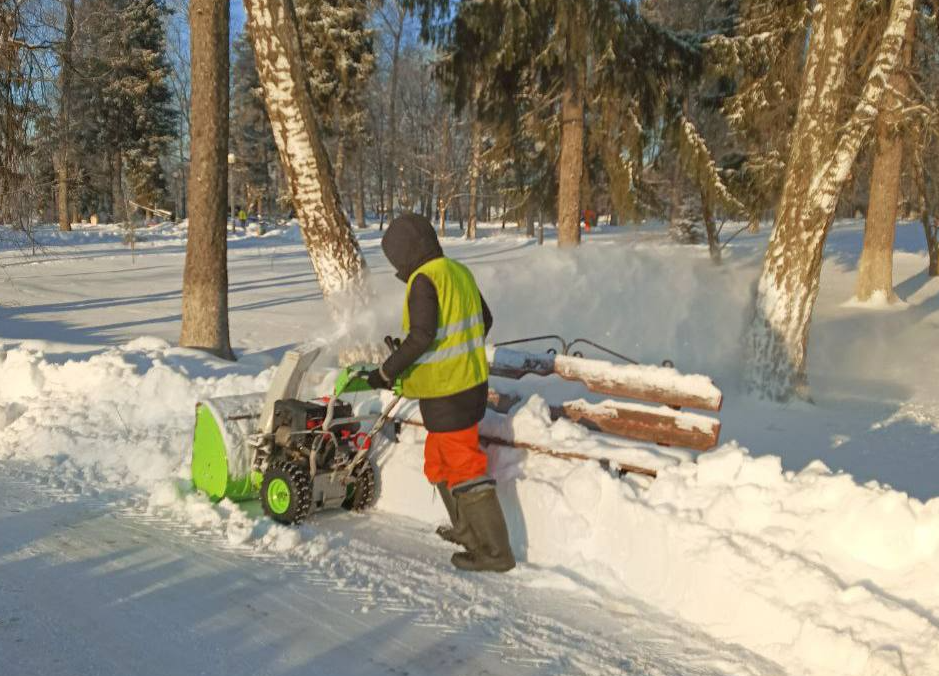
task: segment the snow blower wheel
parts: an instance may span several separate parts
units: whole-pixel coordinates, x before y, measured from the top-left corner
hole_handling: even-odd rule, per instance
[[[261,501],[265,514],[276,521],[286,524],[296,524],[306,519],[310,512],[312,503],[312,493],[309,472],[299,465],[289,462],[277,461],[272,463],[264,474],[260,492]]]
[[[373,504],[375,497],[375,469],[370,461],[364,460],[353,472],[354,481],[347,488],[347,498],[342,504],[343,508],[350,511],[362,511],[368,508]]]

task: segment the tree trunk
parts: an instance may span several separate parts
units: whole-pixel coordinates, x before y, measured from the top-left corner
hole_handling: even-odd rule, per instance
[[[335,182],[341,197],[344,176],[346,152],[344,139],[341,133],[340,134],[337,143],[335,167]]]
[[[681,220],[684,215],[682,207],[682,199],[683,175],[680,161],[676,158],[672,173],[669,210],[668,209],[669,236],[673,241],[681,243],[688,243],[688,237],[687,228],[682,226]]]
[[[856,291],[856,298],[861,301],[869,301],[876,293],[891,303],[897,299],[893,289],[893,253],[903,160],[903,141],[898,126],[901,121],[904,102],[909,90],[908,70],[911,65],[917,18],[912,13],[906,31],[901,63],[889,79],[888,89],[883,99],[882,110],[876,121],[876,148],[871,175],[869,205],[865,227],[864,242],[859,264]]]
[[[361,229],[366,228],[365,186],[364,177],[364,162],[363,151],[361,145],[357,145],[355,149],[356,177],[356,189],[354,207],[356,226]]]
[[[557,234],[559,247],[578,246],[581,239],[580,223],[581,203],[581,189],[584,172],[584,137],[585,83],[586,67],[585,58],[586,50],[577,48],[581,41],[580,32],[586,30],[579,20],[580,12],[575,9],[568,20],[567,61],[565,66],[563,89],[561,95],[561,146],[558,176],[559,181]]]
[[[443,136],[437,167],[437,214],[439,221],[439,236],[443,238],[446,234],[446,211],[451,198],[451,179],[448,174],[450,156],[452,149],[449,111],[447,107],[442,107],[440,124]]]
[[[400,5],[396,2],[398,21],[397,28],[393,32],[393,40],[389,100],[389,153],[390,173],[388,181],[389,191],[389,199],[387,207],[389,213],[388,217],[389,223],[394,217],[397,177],[398,173],[397,160],[397,126],[396,103],[399,73],[400,49],[405,13]]]
[[[324,297],[346,291],[359,295],[364,292],[365,260],[341,205],[332,169],[319,132],[301,50],[296,14],[292,0],[245,0],[247,23],[254,48],[264,99],[307,249]],[[349,303],[331,303],[333,312],[351,310]]]
[[[929,257],[929,261],[927,273],[931,277],[939,276],[939,227],[932,221],[931,214],[924,207],[921,218],[925,233],[927,244],[927,249]]]
[[[702,188],[700,192],[701,197],[702,211],[710,257],[712,261],[715,265],[720,265],[722,261],[722,253],[720,245],[718,230],[714,221],[711,204],[706,189]]]
[[[128,222],[127,205],[123,189],[122,176],[122,152],[118,149],[114,149],[110,154],[109,160],[110,164],[112,203],[112,218],[115,223],[124,223]]]
[[[181,194],[180,199],[180,211],[177,215],[178,220],[186,218],[188,211],[188,177],[187,173],[189,164],[186,160],[185,155],[185,130],[183,126],[183,115],[180,115],[179,139],[177,145],[179,165],[179,174],[180,190]]]
[[[748,336],[748,380],[759,394],[784,401],[794,394],[807,397],[806,356],[810,319],[818,291],[824,242],[834,216],[840,194],[862,144],[876,118],[886,82],[899,59],[907,23],[915,0],[895,0],[870,74],[850,119],[844,124],[840,118],[852,33],[845,28],[855,24],[859,0],[819,0],[813,13],[813,23],[783,191],[757,291],[754,315]]]
[[[939,225],[933,219],[933,208],[928,192],[928,183],[926,179],[925,170],[921,153],[915,153],[914,175],[919,193],[919,205],[922,225],[923,225],[929,259],[927,272],[928,276],[939,276]]]
[[[755,211],[750,211],[747,231],[752,234],[757,234],[760,230],[760,215]]]
[[[476,238],[477,230],[478,190],[480,174],[482,139],[482,127],[478,112],[474,103],[471,133],[471,160],[469,172],[469,199],[468,216],[466,232],[466,239],[472,240]]]
[[[191,164],[189,192],[189,224],[183,281],[181,346],[202,349],[225,359],[234,359],[229,340],[228,305],[226,197],[228,193],[228,177],[229,7],[227,0],[192,0],[189,5],[192,79],[191,110]]]
[[[64,7],[65,12],[63,41],[61,46],[60,63],[60,98],[58,115],[59,135],[59,146],[56,165],[57,195],[57,208],[60,231],[68,231],[72,230],[69,209],[69,164],[70,160],[69,153],[71,141],[70,126],[70,112],[72,91],[72,55],[75,28],[74,23],[75,0],[66,0]]]

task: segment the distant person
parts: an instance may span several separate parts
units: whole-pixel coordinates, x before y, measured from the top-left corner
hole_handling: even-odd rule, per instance
[[[423,421],[428,432],[424,448],[424,472],[429,482],[436,485],[450,516],[453,527],[437,529],[440,536],[467,549],[452,556],[452,564],[463,570],[504,572],[516,566],[504,517],[495,489],[495,481],[488,474],[488,457],[480,450],[478,424],[485,415],[488,391],[488,366],[484,340],[492,325],[492,316],[468,267],[445,256],[431,222],[421,215],[410,213],[394,218],[382,240],[382,251],[407,286],[403,323],[406,338],[384,363],[368,376],[371,387],[389,387],[400,376],[405,398],[418,399]]]
[[[242,208],[240,208],[237,215],[237,224],[246,232],[247,220],[247,215],[246,211]]]

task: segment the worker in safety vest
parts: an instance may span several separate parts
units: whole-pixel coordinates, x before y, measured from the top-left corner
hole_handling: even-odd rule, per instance
[[[438,535],[467,549],[452,556],[453,565],[463,570],[507,571],[515,566],[503,513],[496,494],[495,482],[487,473],[487,456],[480,450],[478,424],[485,414],[488,390],[488,367],[484,343],[492,324],[492,316],[468,267],[444,256],[432,224],[418,214],[404,214],[393,220],[382,240],[382,250],[408,288],[403,311],[403,330],[407,336],[381,367],[368,375],[372,387],[388,387],[400,376],[405,397],[418,399],[427,433],[424,472],[430,482],[436,485],[451,518],[452,528],[438,527]]]

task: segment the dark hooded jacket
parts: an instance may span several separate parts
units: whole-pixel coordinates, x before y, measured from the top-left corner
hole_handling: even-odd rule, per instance
[[[382,373],[392,380],[401,374],[432,346],[438,327],[438,300],[435,287],[428,277],[420,273],[413,281],[407,301],[410,320],[410,330],[398,349],[382,365]],[[425,217],[415,214],[403,214],[392,221],[382,240],[383,252],[396,271],[396,276],[404,282],[422,265],[444,255],[433,226]],[[484,417],[487,400],[488,381],[464,391],[444,397],[421,399],[419,403],[425,426],[430,432],[445,432],[465,429],[479,422]],[[481,296],[486,335],[492,327],[492,315],[485,301]]]

